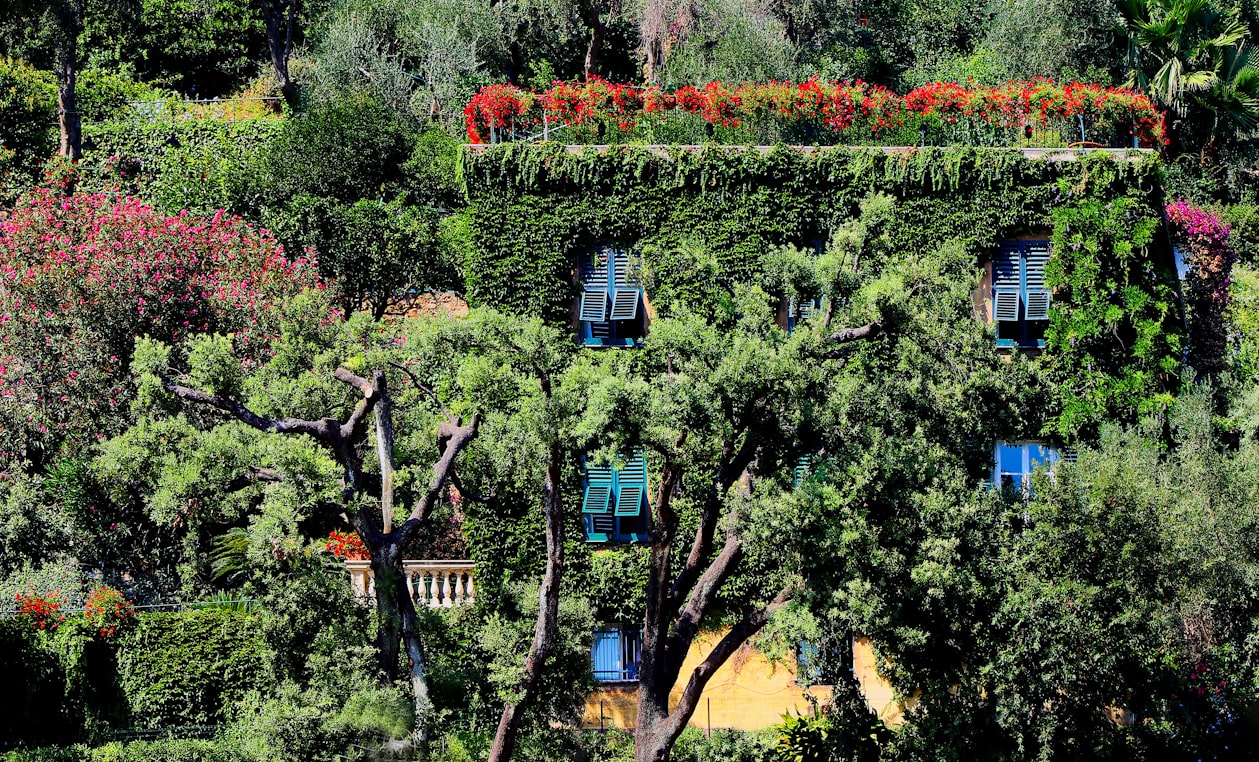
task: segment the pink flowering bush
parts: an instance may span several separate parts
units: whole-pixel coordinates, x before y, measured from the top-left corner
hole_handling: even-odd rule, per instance
[[[1180,201],[1169,204],[1166,209],[1172,237],[1189,267],[1185,287],[1185,300],[1189,315],[1190,351],[1191,364],[1201,373],[1215,373],[1224,368],[1227,362],[1227,336],[1225,317],[1228,305],[1232,268],[1236,258],[1229,241],[1231,228],[1212,212],[1194,207],[1186,202]]]
[[[123,418],[130,394],[129,365],[135,338],[143,335],[174,343],[194,333],[232,332],[234,343],[247,358],[267,351],[271,308],[304,289],[323,287],[312,262],[303,257],[290,261],[269,233],[221,212],[208,219],[188,215],[166,216],[134,198],[93,195],[63,196],[41,189],[24,198],[0,225],[0,428],[7,433],[0,445],[0,461],[16,456],[36,459],[60,443],[91,440],[110,435]]]

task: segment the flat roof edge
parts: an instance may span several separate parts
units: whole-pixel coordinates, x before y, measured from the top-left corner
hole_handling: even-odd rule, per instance
[[[1094,148],[1090,147],[1068,148],[978,147],[972,147],[977,151],[1021,152],[1027,158],[1057,161],[1073,161],[1082,155],[1102,153],[1121,160],[1135,160],[1140,156],[1157,154],[1153,148]],[[709,148],[733,151],[756,151],[761,154],[767,154],[777,146],[754,146],[711,144],[667,145],[637,144],[598,145],[592,144],[563,144],[569,154],[577,154],[591,149],[598,153],[605,153],[615,149],[639,149],[663,156],[677,149],[693,151]],[[904,155],[931,148],[947,148],[952,146],[815,146],[793,145],[787,147],[805,154],[813,154],[835,149],[879,151],[889,155]],[[464,149],[473,153],[483,153],[494,145],[507,145],[501,144],[465,144]],[[551,143],[515,144],[518,145],[554,145]]]

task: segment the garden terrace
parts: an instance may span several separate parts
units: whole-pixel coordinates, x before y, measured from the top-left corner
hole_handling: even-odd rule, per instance
[[[1082,83],[1057,84],[1049,80],[1010,82],[1000,86],[967,88],[953,83],[930,83],[903,95],[863,82],[742,83],[736,86],[713,82],[701,88],[685,87],[671,93],[654,86],[615,84],[596,78],[580,83],[558,82],[545,91],[528,91],[509,85],[489,85],[477,93],[465,109],[467,136],[472,144],[560,139],[571,144],[681,144],[714,143],[750,145],[885,145],[1017,147],[1160,147],[1167,143],[1164,116],[1145,95],[1129,90]]]

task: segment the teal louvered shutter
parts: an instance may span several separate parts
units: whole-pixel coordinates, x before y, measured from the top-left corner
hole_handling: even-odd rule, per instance
[[[793,469],[793,487],[798,487],[808,476],[812,466],[813,459],[812,455],[803,455],[797,461]]]
[[[611,499],[614,489],[613,473],[610,466],[598,466],[587,463],[586,468],[586,484],[582,510],[583,514],[607,514],[611,506]]]
[[[609,250],[585,257],[581,261],[581,277],[583,290],[579,310],[579,320],[593,324],[607,322],[609,302],[608,289],[609,260],[612,256]]]
[[[588,322],[603,322],[607,320],[608,310],[608,297],[606,291],[583,290],[580,307],[580,320]]]
[[[630,458],[626,463],[616,474],[616,486],[617,494],[615,512],[617,517],[629,517],[641,515],[647,488],[645,455],[639,453]]]
[[[1050,300],[1050,294],[1045,285],[1045,267],[1050,255],[1050,247],[1048,242],[1029,242],[1023,246],[1024,262],[1025,300],[1026,308],[1025,316],[1027,320],[1047,320]]]
[[[1020,274],[1021,254],[1018,244],[1004,242],[992,256],[993,309],[993,320],[1001,322],[1017,322],[1019,318],[1020,295],[1022,290]]]
[[[638,289],[622,288],[614,288],[612,295],[612,306],[609,319],[614,320],[632,320],[637,318],[640,293]]]

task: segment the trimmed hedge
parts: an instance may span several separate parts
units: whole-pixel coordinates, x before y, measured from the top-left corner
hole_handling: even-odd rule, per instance
[[[133,728],[159,728],[169,726],[218,724],[226,720],[224,710],[252,690],[266,690],[273,686],[261,622],[255,614],[226,610],[202,610],[175,615],[153,614],[139,615],[137,624],[118,646],[118,677],[130,710]]]
[[[67,743],[106,736],[111,729],[225,724],[227,709],[251,691],[271,692],[275,687],[260,616],[251,613],[211,609],[182,613],[142,613],[119,640],[104,640],[79,617],[71,617],[55,631],[35,633],[23,617],[0,618],[0,673],[6,677],[6,690],[0,693],[0,746]]]

